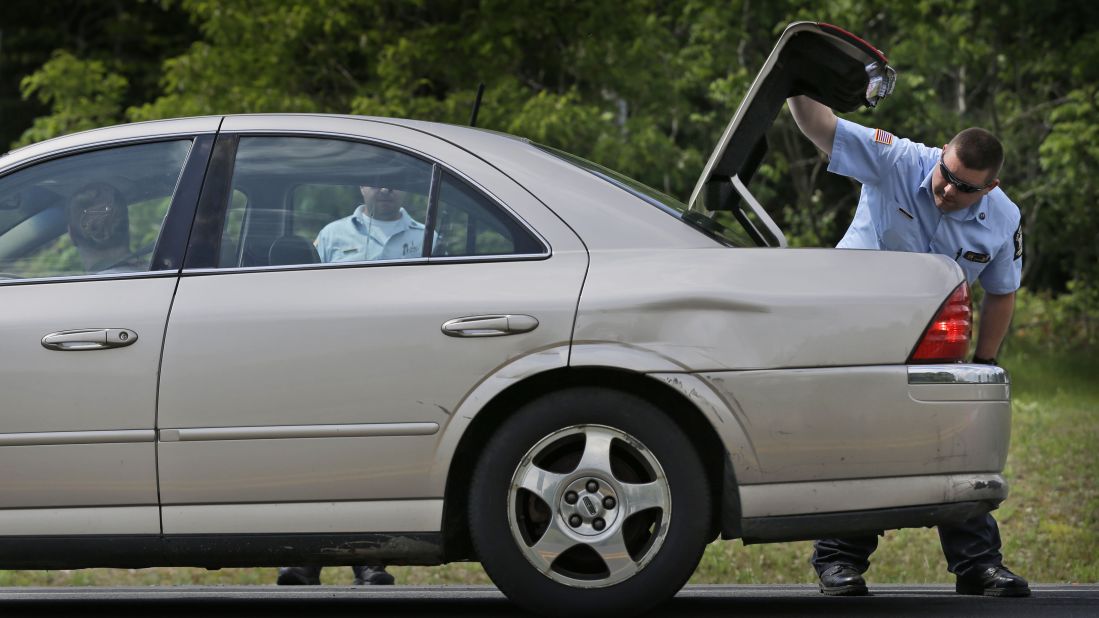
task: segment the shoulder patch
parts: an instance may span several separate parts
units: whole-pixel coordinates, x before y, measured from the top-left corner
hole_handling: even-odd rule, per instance
[[[874,134],[874,141],[886,145],[892,145],[894,136],[892,134],[881,129],[875,129]]]
[[[1014,259],[1020,259],[1023,255],[1023,238],[1020,224],[1014,234]]]

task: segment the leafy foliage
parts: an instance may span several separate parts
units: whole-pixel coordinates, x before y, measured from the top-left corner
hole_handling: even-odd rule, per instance
[[[39,98],[52,112],[37,118],[20,143],[109,122],[190,115],[257,112],[341,112],[466,123],[478,82],[488,85],[478,125],[524,136],[591,159],[674,195],[688,196],[711,148],[787,22],[809,20],[837,23],[883,48],[900,71],[897,93],[876,110],[853,113],[851,118],[930,144],[940,145],[965,126],[984,126],[1001,135],[1009,151],[1002,184],[1023,211],[1027,246],[1025,284],[1062,293],[1073,279],[1083,286],[1099,287],[1099,221],[1087,209],[1099,199],[1095,101],[1099,74],[1099,5],[1075,1],[986,3],[978,0],[839,0],[825,5],[807,0],[706,2],[699,0],[641,0],[623,5],[594,1],[507,2],[503,0],[401,1],[166,0],[120,11],[114,24],[158,10],[192,35],[189,46],[150,45],[163,52],[159,87],[133,88],[134,63],[96,64],[110,57],[107,40],[91,41],[83,54],[60,52],[24,80],[24,95]],[[858,184],[825,172],[826,162],[784,114],[770,133],[771,153],[753,189],[798,245],[831,245],[842,235],[857,200]]]
[[[24,98],[34,96],[52,108],[53,114],[36,118],[33,125],[24,132],[17,145],[27,144],[58,135],[117,123],[123,93],[127,85],[126,78],[108,71],[102,62],[91,60],[81,60],[64,51],[59,51],[36,72],[22,80],[21,87]]]
[[[1015,379],[1016,426],[1009,471],[1016,495],[998,514],[1013,564],[1026,565],[1023,574],[1037,581],[1096,581],[1096,519],[1099,503],[1094,482],[1077,471],[1095,469],[1095,349],[1099,339],[1099,186],[1099,3],[1070,0],[989,2],[977,0],[776,0],[772,2],[681,0],[596,1],[416,0],[71,0],[60,2],[5,0],[0,11],[0,139],[19,145],[78,130],[125,121],[192,115],[263,112],[326,112],[405,117],[465,124],[479,81],[488,86],[478,126],[513,133],[586,157],[681,198],[689,194],[706,158],[785,25],[798,19],[836,23],[884,49],[899,71],[897,92],[876,110],[852,113],[849,118],[936,146],[966,126],[984,126],[1001,136],[1008,150],[1002,185],[1023,211],[1026,245],[1024,283],[1004,364],[1027,364]],[[753,189],[798,246],[832,245],[842,234],[857,202],[858,184],[826,172],[826,161],[783,115],[770,133],[771,153]],[[811,580],[804,545],[742,547],[728,543],[712,545],[695,582]],[[873,571],[877,581],[924,581],[947,576],[933,532],[913,529],[884,544]],[[149,571],[130,573],[132,583],[227,581],[233,583],[269,583],[269,571]],[[475,566],[453,565],[447,569],[404,569],[397,576],[409,582],[486,582]],[[50,572],[29,581],[0,573],[0,582],[89,583],[118,580],[116,572]],[[326,577],[348,577],[347,569],[327,569]],[[241,222],[229,218],[230,236]]]
[[[1017,295],[1014,335],[1013,340],[1028,348],[1052,352],[1077,349],[1088,350],[1099,346],[1099,290],[1094,286],[1083,285],[1076,281],[1069,281],[1067,293],[1054,297],[1047,292],[1034,293],[1024,289]]]

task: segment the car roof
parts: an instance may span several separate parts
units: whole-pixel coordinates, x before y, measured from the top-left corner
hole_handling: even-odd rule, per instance
[[[223,116],[195,117],[150,121],[117,125],[89,130],[70,134],[35,143],[12,151],[0,157],[0,171],[18,165],[31,161],[43,156],[78,150],[87,146],[108,144],[117,141],[127,141],[144,137],[157,139],[177,135],[191,135],[217,132]]]

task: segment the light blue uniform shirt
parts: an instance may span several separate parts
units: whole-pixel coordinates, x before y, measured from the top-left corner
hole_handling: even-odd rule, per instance
[[[382,221],[373,219],[364,212],[364,206],[360,204],[350,216],[331,222],[321,230],[314,243],[322,262],[334,262],[403,259],[422,257],[425,225],[416,221],[402,208],[399,219],[392,221]]]
[[[956,260],[971,284],[978,279],[986,291],[995,294],[1006,294],[1019,289],[1022,269],[1022,241],[1019,209],[998,186],[969,208],[944,214],[935,205],[931,186],[933,171],[943,151],[840,119],[837,124],[829,171],[856,179],[863,185],[860,198],[853,221],[837,248],[876,249],[942,254]]]

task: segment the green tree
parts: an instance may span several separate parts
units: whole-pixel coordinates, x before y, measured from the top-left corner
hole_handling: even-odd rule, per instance
[[[122,100],[128,81],[122,76],[109,72],[101,61],[81,60],[64,51],[60,51],[36,72],[22,80],[21,89],[24,97],[35,96],[52,110],[50,114],[36,118],[32,126],[23,133],[16,145],[24,145],[59,135],[117,123],[122,117]]]
[[[488,85],[478,125],[523,136],[584,156],[680,197],[688,196],[707,156],[787,23],[800,20],[833,22],[876,44],[892,59],[900,74],[897,93],[876,110],[852,113],[851,118],[935,146],[968,125],[984,126],[1000,134],[1009,151],[1002,184],[1023,210],[1027,253],[1026,284],[1061,292],[1074,278],[1083,286],[1096,286],[1099,222],[1084,209],[1095,201],[1094,102],[1099,70],[1099,5],[1070,0],[989,3],[978,0],[838,0],[825,5],[807,0],[706,2],[702,0],[650,0],[613,4],[593,0],[524,2],[498,0],[400,1],[166,0],[160,3],[114,4],[117,17],[101,20],[107,32],[136,15],[174,16],[181,32],[191,32],[188,47],[166,33],[152,57],[163,72],[154,87],[131,59],[113,64],[103,37],[32,75],[26,93],[52,105],[23,141],[120,119],[139,120],[176,116],[248,112],[325,112],[407,117],[465,124],[478,82]],[[797,245],[831,245],[841,236],[857,202],[858,184],[825,172],[826,162],[783,113],[770,133],[771,152],[753,187]],[[93,84],[61,84],[73,76],[65,67],[103,76]]]
[[[42,102],[36,95],[24,98],[20,88],[24,79],[38,71],[61,50],[82,61],[100,61],[107,72],[125,77],[127,86],[121,97],[119,112],[107,122],[122,120],[121,111],[130,106],[143,103],[157,95],[163,59],[179,54],[196,34],[183,11],[170,0],[67,0],[63,2],[34,0],[6,0],[0,3],[0,151],[17,141],[38,117],[52,114],[51,106]],[[51,85],[43,83],[41,89],[59,92],[74,87],[67,85]],[[35,135],[38,140],[55,135]]]

